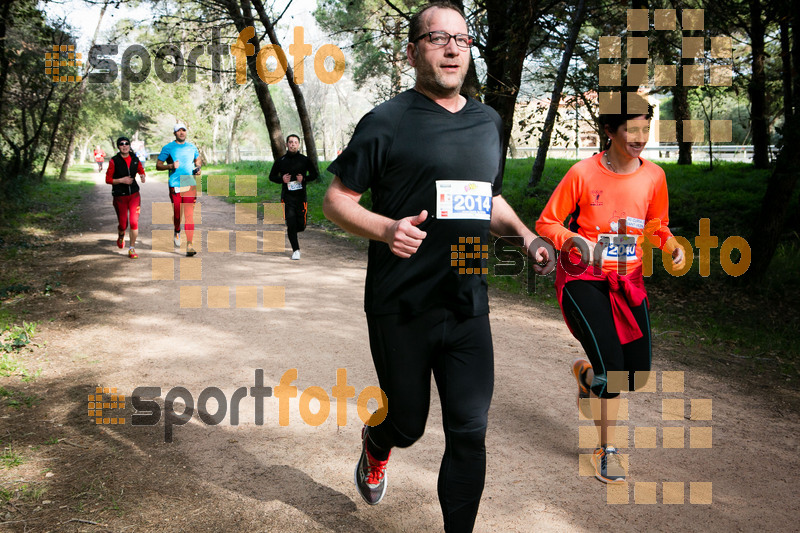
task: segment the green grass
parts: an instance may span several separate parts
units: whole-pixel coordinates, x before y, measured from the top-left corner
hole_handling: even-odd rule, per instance
[[[35,332],[36,324],[20,320],[25,313],[24,308],[17,304],[31,294],[50,295],[54,289],[60,286],[60,272],[52,272],[46,277],[33,277],[26,267],[36,261],[35,255],[58,238],[63,233],[74,230],[79,227],[82,199],[93,190],[92,165],[79,165],[71,169],[68,180],[59,181],[47,176],[42,183],[28,182],[23,184],[19,194],[10,202],[0,205],[0,280],[0,376],[20,375],[23,381],[30,381],[36,378],[41,370],[31,371],[24,365],[22,358],[23,348],[30,344]],[[28,405],[24,400],[20,405]]]
[[[696,252],[692,269],[679,279],[666,273],[656,257],[654,273],[649,282],[655,331],[680,331],[683,342],[701,343],[720,353],[776,366],[792,380],[798,377],[800,334],[800,312],[796,303],[800,297],[800,238],[795,217],[791,222],[795,227],[778,249],[765,279],[756,292],[740,286],[721,270],[718,248],[711,251],[711,276],[700,277]],[[666,173],[670,195],[670,225],[675,233],[694,242],[701,217],[710,219],[711,234],[718,237],[720,246],[729,236],[740,235],[749,240],[766,186],[767,171],[753,170],[750,165],[738,163],[717,163],[711,172],[703,165],[681,166],[674,163],[661,164]],[[77,223],[79,200],[92,189],[92,164],[75,167],[67,182],[48,181],[30,188],[24,208],[17,209],[0,224],[0,264],[28,260],[31,252],[57,232]],[[533,159],[507,160],[503,191],[504,196],[529,227],[533,226],[553,190],[575,160],[548,159],[541,182],[530,191],[527,186]],[[272,162],[240,162],[235,164],[207,166],[203,176],[203,190],[210,175],[257,175],[257,196],[235,196],[235,180],[229,180],[228,202],[279,203],[280,187],[267,179]],[[494,274],[496,258],[491,259],[489,281],[493,286],[555,305],[552,277],[537,277],[524,272],[515,276]],[[3,268],[0,274],[0,302],[34,291],[46,294],[59,285],[57,272],[48,280],[28,280],[14,268]],[[322,200],[332,177],[325,170],[329,163],[321,162],[321,177],[308,186],[309,224],[334,232],[339,230],[322,214]],[[0,373],[25,373],[18,360],[0,349]],[[9,308],[0,306],[0,331],[8,330],[20,320]],[[796,206],[800,191],[796,191],[790,205]],[[368,192],[362,199],[362,204],[370,205]]]
[[[231,203],[237,203],[258,202],[259,204],[275,202],[280,202],[281,185],[269,182],[268,176],[272,166],[272,162],[245,161],[226,165],[220,165],[206,166],[202,178],[203,191],[207,192],[207,180],[210,175],[229,175],[229,195],[225,200]],[[320,162],[320,175],[318,179],[309,183],[307,187],[308,203],[308,224],[332,230],[337,227],[326,219],[322,211],[322,203],[326,190],[332,179],[331,175],[325,171],[330,162]],[[252,175],[257,176],[257,196],[236,196],[234,176],[246,176]],[[263,206],[259,205],[259,214],[263,213]]]
[[[42,499],[42,498],[47,491],[47,487],[36,487],[26,483],[24,483],[15,488],[7,489],[0,488],[0,503],[7,503],[13,500],[31,503],[37,502]]]
[[[10,446],[3,449],[2,454],[0,454],[0,464],[6,469],[10,469],[15,467],[21,465],[24,461],[21,455],[14,451]]]
[[[0,349],[8,351],[17,350],[29,344],[34,338],[37,322],[23,322],[22,326],[10,326],[2,330],[3,337],[6,342],[0,344]]]
[[[669,275],[661,265],[657,250],[654,259],[654,274],[648,279],[655,331],[680,331],[684,342],[698,343],[735,357],[772,362],[790,379],[798,379],[800,332],[800,312],[796,303],[800,298],[800,237],[795,231],[778,249],[765,279],[757,293],[739,285],[721,269],[718,248],[710,250],[711,276],[700,276],[697,249],[690,272],[680,278]],[[670,226],[675,234],[687,238],[693,245],[702,218],[710,218],[710,234],[718,237],[719,246],[730,236],[750,237],[766,186],[769,170],[754,170],[749,164],[718,162],[712,172],[704,165],[683,166],[672,163],[660,164],[666,173],[670,197]],[[575,160],[548,159],[540,184],[530,190],[527,186],[533,159],[508,159],[506,165],[502,194],[531,229],[554,189]],[[510,271],[522,271],[516,275],[503,274],[502,268],[495,272],[499,260],[490,253],[489,281],[491,285],[510,292],[529,295],[533,299],[556,305],[552,277],[535,276],[520,263]],[[271,162],[241,162],[236,164],[207,167],[204,180],[211,174],[256,175],[258,195],[254,197],[236,197],[232,178],[228,202],[279,202],[280,186],[267,180]],[[324,218],[321,206],[331,176],[323,170],[319,180],[308,185],[309,223],[335,231],[336,227]],[[361,203],[368,206],[369,198],[366,194]],[[797,206],[797,190],[791,204]],[[327,168],[328,162],[320,162],[320,168]]]
[[[30,408],[38,404],[42,399],[38,397],[33,395],[26,395],[18,394],[13,397],[7,400],[7,405],[12,408],[19,409],[24,406]]]
[[[91,192],[94,186],[92,181],[81,176],[92,173],[89,165],[77,166],[70,174],[70,178],[64,181],[46,179],[40,183],[28,184],[23,194],[12,204],[0,205],[2,216],[0,223],[0,261],[3,267],[0,271],[0,301],[34,290],[45,291],[48,284],[57,283],[51,280],[39,280],[25,279],[18,266],[30,260],[31,252],[40,249],[56,237],[59,232],[77,226],[80,219],[80,206],[82,198]],[[0,314],[0,324],[16,320],[7,309],[1,309]]]
[[[755,170],[749,164],[720,162],[715,164],[715,171],[709,172],[704,166],[694,165],[687,166],[674,163],[659,163],[667,177],[670,200],[670,226],[677,235],[696,237],[700,218],[709,218],[711,222],[711,233],[723,238],[732,235],[748,236],[751,230],[752,222],[758,213],[770,170]],[[576,160],[552,159],[547,161],[541,180],[528,196],[527,184],[534,159],[507,160],[502,194],[516,210],[526,224],[532,225],[542,211],[554,188]]]
[[[0,376],[7,377],[17,373],[21,368],[21,364],[15,354],[7,352],[0,352]]]
[[[699,231],[700,218],[710,218],[710,235],[718,237],[718,247],[710,252],[710,276],[700,276],[697,248],[691,270],[680,278],[666,273],[656,250],[653,274],[647,282],[650,297],[654,331],[679,331],[684,342],[703,345],[721,356],[752,360],[776,368],[791,381],[799,378],[800,358],[800,309],[796,302],[800,301],[800,238],[796,232],[790,232],[778,248],[766,277],[756,291],[743,286],[724,272],[720,265],[719,248],[728,237],[739,236],[752,240],[753,222],[759,213],[770,170],[753,170],[750,164],[720,162],[711,172],[701,165],[684,166],[673,163],[660,164],[666,173],[670,197],[670,226],[675,234],[687,238],[692,246]],[[517,211],[525,223],[532,227],[560,179],[575,160],[548,160],[541,182],[531,191],[526,190],[533,159],[507,161],[503,195]],[[518,293],[527,290],[523,276],[519,276],[517,285],[507,279],[502,282]],[[549,294],[552,285],[542,281],[537,287]],[[790,205],[797,206],[800,190],[796,190]],[[798,224],[796,218],[789,223]]]
[[[20,487],[19,494],[20,499],[24,501],[33,502],[37,502],[41,500],[48,489],[45,486],[37,487],[25,484]]]
[[[90,175],[85,178],[79,177],[86,173],[84,168],[79,168],[70,173],[70,178],[63,181],[47,179],[40,183],[30,185],[23,199],[17,207],[9,210],[5,213],[4,223],[11,226],[2,230],[3,236],[8,238],[11,229],[24,230],[34,228],[44,231],[56,229],[64,225],[66,219],[76,221],[80,214],[79,208],[81,199],[93,189],[94,185]]]
[[[7,309],[0,307],[0,331],[5,331],[11,327],[16,318],[14,314]],[[0,299],[2,296],[0,293]]]
[[[34,395],[26,395],[16,391],[10,391],[4,387],[0,387],[0,399],[5,399],[5,405],[12,408],[19,409],[23,406],[30,408],[38,404],[42,399]]]
[[[35,334],[37,323],[23,321],[22,326],[14,326],[7,322],[0,332],[0,376],[4,377],[8,377],[15,374],[21,374],[23,381],[31,381],[39,375],[40,371],[30,372],[25,366],[22,361],[21,354],[22,349],[32,342]]]

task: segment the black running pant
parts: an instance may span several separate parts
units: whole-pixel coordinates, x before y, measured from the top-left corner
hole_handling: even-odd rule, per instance
[[[286,198],[284,201],[284,216],[287,228],[288,237],[293,251],[299,250],[299,244],[297,234],[305,229],[306,225],[307,207],[307,203],[302,201]]]
[[[441,402],[445,435],[445,449],[438,478],[438,496],[443,513],[445,532],[472,532],[484,484],[486,462],[485,439],[489,408],[493,391],[493,349],[488,316],[462,317],[444,309],[434,309],[413,317],[403,315],[367,316],[372,354],[381,387],[388,397],[388,415],[382,423],[368,430],[369,438],[380,449],[389,450],[393,447],[408,447],[418,440],[424,432],[430,404],[430,378],[433,371]]]
[[[630,308],[643,334],[643,338],[621,345],[614,323],[609,296],[609,290],[607,281],[573,280],[565,284],[562,295],[562,309],[571,329],[582,345],[592,365],[595,377],[591,385],[592,392],[602,398],[614,398],[619,393],[609,393],[607,389],[608,371],[629,371],[628,390],[634,391],[634,372],[639,371],[650,371],[652,357],[650,325],[646,299],[640,306]]]

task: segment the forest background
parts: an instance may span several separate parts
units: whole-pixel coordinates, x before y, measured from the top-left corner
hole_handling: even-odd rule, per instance
[[[640,2],[505,0],[461,3],[475,41],[464,91],[496,109],[503,119],[508,156],[504,194],[531,226],[548,196],[571,162],[547,157],[551,146],[598,151],[604,139],[595,122],[604,93],[639,89],[660,103],[658,121],[676,125],[658,132],[677,157],[663,163],[670,186],[674,232],[690,240],[699,258],[701,219],[710,219],[710,234],[719,238],[708,257],[709,275],[696,260],[690,272],[677,278],[656,267],[652,290],[664,292],[671,328],[692,331],[704,342],[730,344],[733,355],[771,364],[787,379],[796,379],[800,248],[800,205],[797,184],[800,96],[800,18],[796,1],[729,0]],[[345,145],[360,117],[372,107],[414,84],[405,56],[408,17],[421,3],[371,0],[303,2],[248,0],[116,2],[94,0],[65,2],[27,0],[4,3],[0,13],[0,217],[3,229],[0,246],[11,260],[28,238],[18,230],[38,189],[66,182],[69,170],[89,161],[96,145],[112,156],[117,136],[126,135],[144,146],[151,160],[172,137],[172,124],[183,121],[211,172],[258,175],[260,200],[274,199],[275,191],[264,181],[272,161],[285,153],[284,136],[297,132],[303,139],[303,148],[322,169],[322,183],[312,194],[311,222],[335,230],[320,216],[319,200],[330,177],[323,170]],[[493,283],[535,295],[526,266],[508,259]],[[245,79],[237,79],[235,60],[228,50],[247,27],[255,28]],[[744,275],[731,276],[721,268],[719,248],[731,236],[744,236],[750,250],[729,249],[729,263],[750,262]],[[3,297],[16,297],[31,285],[8,269],[0,281]],[[746,162],[732,163],[718,161],[731,146],[748,148]],[[259,74],[259,56],[276,78],[267,84]],[[297,42],[306,44],[304,63],[295,63]],[[693,295],[688,305],[668,296],[689,291]],[[536,151],[536,158],[513,158],[524,148]],[[68,24],[79,11],[81,24]],[[59,59],[47,59],[58,48]],[[188,62],[195,53],[196,69]]]

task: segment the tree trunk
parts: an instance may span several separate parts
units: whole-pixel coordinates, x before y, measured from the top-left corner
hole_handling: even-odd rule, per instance
[[[788,208],[798,179],[797,169],[800,165],[800,150],[796,149],[800,141],[800,117],[796,114],[790,118],[785,127],[784,144],[777,158],[774,170],[768,181],[768,186],[762,202],[760,215],[755,219],[752,237],[749,242],[752,250],[752,262],[744,278],[753,285],[764,278],[772,258],[780,241]]]
[[[2,106],[5,99],[3,97],[8,77],[9,65],[10,61],[7,54],[6,45],[6,35],[8,27],[11,25],[10,16],[10,9],[13,2],[4,2],[0,19],[0,116],[3,116]]]
[[[248,60],[248,64],[253,74],[253,83],[259,104],[269,133],[271,149],[274,161],[280,158],[285,152],[285,143],[277,110],[269,92],[269,86],[258,78],[258,74],[255,74],[256,62]]]
[[[330,160],[328,157],[328,152],[327,137],[325,133],[325,122],[323,117],[322,126],[322,139],[323,159],[326,160]]]
[[[713,171],[713,144],[709,139],[709,171]]]
[[[688,101],[688,89],[682,85],[682,69],[678,69],[677,84],[672,88],[673,100],[673,110],[676,123],[676,139],[678,146],[678,159],[677,164],[682,165],[692,165],[692,142],[684,141],[683,128],[683,124],[685,120],[689,120],[690,116]]]
[[[311,120],[308,112],[304,96],[301,89],[295,81],[292,67],[288,64],[285,75],[295,101],[296,106],[300,121],[306,148],[306,156],[310,159],[318,174],[319,172],[318,158]],[[265,10],[261,0],[254,0],[254,4],[260,19],[266,30],[272,44],[276,46],[281,46],[274,29],[274,27]]]
[[[631,0],[631,9],[635,10],[644,9],[648,9],[648,0]],[[633,91],[638,91],[638,85],[634,86],[628,86],[628,73],[626,69],[625,74],[622,80],[622,90]],[[630,36],[634,38],[643,37],[647,37],[647,31],[634,30],[629,32]],[[633,57],[635,58],[630,58],[630,64],[647,64],[647,58]],[[622,110],[623,113],[626,113],[626,110]]]
[[[77,125],[74,120],[68,129],[68,136],[67,151],[64,158],[58,179],[60,181],[65,181],[69,166],[72,164],[75,141],[75,137],[77,133]],[[98,20],[89,49],[91,50],[95,45],[99,32],[101,24],[103,18],[109,2],[107,0],[101,8]],[[76,113],[79,113],[84,92],[88,77],[84,75],[80,83],[77,95]]]
[[[32,173],[33,164],[36,157],[38,144],[41,137],[56,84],[52,83],[45,98],[37,105],[42,110],[37,120],[36,109],[30,109],[22,108],[20,121],[21,141],[16,143],[3,132],[2,134],[12,151],[10,170],[6,173],[11,181],[16,180],[24,168],[26,173]],[[57,108],[60,112],[63,101],[69,96],[69,89]],[[32,131],[29,137],[28,126],[29,120]],[[58,126],[61,118],[57,118],[54,128]]]
[[[278,114],[270,94],[268,84],[261,80],[257,73],[256,58],[260,50],[260,42],[257,36],[252,39],[254,48],[254,54],[247,57],[248,74],[253,81],[253,86],[268,130],[273,160],[280,158],[285,152],[285,143]],[[255,27],[255,21],[253,17],[249,0],[241,0],[241,5],[233,0],[227,0],[222,2],[238,32],[242,32],[245,28],[250,26]]]
[[[488,29],[484,57],[487,69],[485,103],[497,111],[503,122],[502,150],[506,154],[512,129],[516,101],[520,86],[523,63],[528,54],[530,38],[539,18],[542,14],[537,3],[530,1],[499,0],[486,3],[486,13]]]
[[[83,164],[86,160],[86,155],[89,149],[93,135],[88,136],[84,142],[80,143],[78,161],[79,164]]]
[[[755,168],[767,168],[769,164],[769,143],[768,122],[766,114],[766,110],[765,31],[760,0],[749,0],[751,33],[750,32],[752,55],[752,75],[748,90],[751,103],[751,117],[754,151],[753,164]]]
[[[392,62],[390,66],[390,72],[391,86],[390,93],[392,97],[399,95],[402,91],[403,87],[402,78],[402,72],[405,65],[406,59],[405,47],[402,40],[394,40],[392,43]],[[403,22],[400,18],[395,18],[395,24],[394,31],[396,35],[401,35]]]
[[[70,104],[73,108],[72,114],[70,112],[64,122],[64,128],[61,129],[66,132],[67,141],[67,145],[65,150],[64,157],[57,180],[62,181],[66,180],[68,168],[73,164],[75,147],[82,96],[79,88],[75,98]]]
[[[218,146],[217,141],[219,133],[219,128],[220,120],[219,116],[215,113],[213,124],[212,133],[212,145],[211,149],[212,157],[212,163],[215,164],[217,163],[217,150]]]
[[[468,71],[461,89],[461,94],[477,99],[481,101],[483,98],[481,94],[481,84],[477,74],[477,71],[475,65],[474,58],[470,57]]]
[[[673,110],[676,123],[676,141],[678,145],[678,159],[677,164],[682,165],[692,165],[692,142],[684,140],[683,129],[684,121],[689,120],[691,118],[688,100],[688,88],[684,86],[683,67],[694,64],[694,59],[682,57],[677,71],[676,84],[672,89],[673,99]],[[681,30],[683,36],[692,36],[692,31]],[[683,13],[683,9],[678,9],[678,20],[682,20]]]
[[[58,179],[60,181],[66,180],[67,169],[72,165],[75,145],[76,128],[73,126],[70,130],[69,140],[67,144],[65,157],[61,169]]]
[[[300,120],[305,143],[306,154],[319,174],[319,169],[318,156],[313,128],[302,91],[298,85],[291,81],[289,84],[296,103],[298,113]]]
[[[470,53],[470,60],[467,74],[461,88],[461,94],[468,97],[480,99],[480,94],[481,85],[477,75],[474,60]],[[466,13],[468,11],[465,8],[463,0],[453,0],[452,4],[456,5],[462,12]],[[402,60],[405,61],[405,49],[403,46],[402,53]],[[471,31],[470,33],[474,35]]]
[[[532,171],[528,183],[528,187],[533,187],[539,183],[542,175],[554,125],[556,118],[563,88],[578,35],[583,22],[585,10],[585,0],[578,0],[572,23],[557,75],[549,106]],[[576,133],[576,143],[579,143],[579,133]],[[577,112],[577,99],[576,101],[576,114]]]
[[[781,12],[779,21],[781,50],[782,68],[783,94],[784,128],[788,125],[788,119],[793,114],[792,97],[792,70],[791,51],[789,29],[789,17],[791,16],[788,10],[788,5],[786,12]]]
[[[800,3],[796,1],[790,2],[791,10],[791,34],[793,40],[791,54],[793,69],[791,70],[792,74],[792,93],[793,115],[800,115],[800,46],[798,43],[798,39],[800,32]]]
[[[59,102],[53,122],[51,136],[48,144],[48,148],[42,164],[42,166],[38,176],[38,181],[42,182],[49,160],[49,159],[52,154],[61,124],[65,107],[69,98],[69,93],[66,93]],[[45,120],[43,116],[41,120]],[[68,155],[65,159],[68,159]]]
[[[225,160],[226,164],[231,164],[231,153],[234,142],[235,137],[235,133],[237,129],[243,107],[241,106],[236,106],[236,110],[234,114],[228,137],[228,143]]]
[[[712,122],[714,119],[714,100],[716,93],[715,88],[709,88],[707,93],[709,98],[709,110],[707,114],[704,106],[703,110],[707,120],[709,135],[708,143],[709,161],[709,171],[713,171],[714,164],[713,161],[713,143],[710,136]]]
[[[752,285],[757,283],[764,278],[772,258],[779,244],[792,195],[797,184],[800,164],[800,150],[796,149],[800,141],[800,113],[794,111],[785,123],[782,149],[777,158],[774,170],[768,181],[768,186],[762,202],[760,215],[755,219],[750,241],[752,262],[744,276],[746,281]],[[792,2],[792,53],[795,59],[800,52],[800,3]],[[796,89],[800,83],[800,72],[796,68],[792,73],[793,88]],[[800,109],[800,92],[793,90],[793,104],[795,110]],[[783,62],[783,68],[787,67],[789,62]]]

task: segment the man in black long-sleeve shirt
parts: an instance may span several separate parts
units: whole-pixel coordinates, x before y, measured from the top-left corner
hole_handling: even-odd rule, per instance
[[[286,223],[288,236],[293,251],[291,259],[300,260],[300,252],[297,233],[304,231],[306,225],[307,211],[307,203],[306,184],[318,178],[317,170],[310,160],[304,155],[299,153],[300,141],[298,135],[292,134],[286,138],[287,153],[274,163],[269,176],[270,181],[282,184],[281,201],[284,206],[284,216]]]

